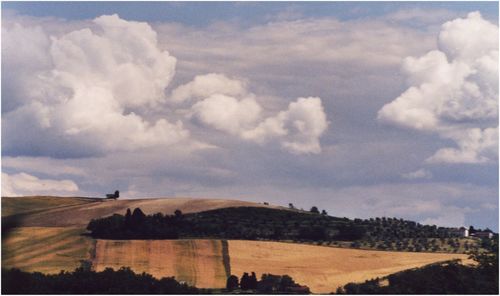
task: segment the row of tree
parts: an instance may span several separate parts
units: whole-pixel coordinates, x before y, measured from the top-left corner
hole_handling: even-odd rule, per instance
[[[352,219],[334,217],[322,215],[315,206],[312,210],[313,214],[306,212],[267,208],[249,207],[236,207],[219,209],[196,213],[184,214],[177,209],[173,215],[164,215],[160,213],[152,215],[146,215],[138,208],[133,211],[128,210],[124,216],[116,214],[112,216],[90,221],[87,228],[94,237],[109,239],[152,239],[205,238],[263,240],[273,240],[277,241],[288,240],[299,242],[314,242],[324,244],[334,244],[340,241],[351,241],[350,246],[356,248],[360,247],[384,250],[417,251],[433,251],[446,250],[463,251],[475,249],[475,245],[466,245],[460,242],[453,229],[428,225],[422,225],[416,222],[393,218]]]
[[[320,214],[326,216],[328,215],[327,211],[324,209],[320,212],[317,206],[312,206],[309,212],[315,214]],[[298,209],[292,204],[294,203],[289,203],[289,208],[294,210]],[[304,210],[302,209],[301,209],[302,211]]]
[[[145,215],[140,208],[136,208],[132,213],[130,209],[127,209],[125,216],[117,214],[100,219],[92,219],[86,228],[91,231],[92,235],[97,238],[118,239],[175,239],[179,238],[179,230],[190,227],[183,220],[183,215],[181,211],[176,210],[174,215],[164,215],[160,213],[152,215]]]
[[[296,283],[290,276],[286,275],[278,276],[280,275],[264,274],[262,275],[260,280],[257,280],[255,272],[251,272],[251,275],[245,272],[239,281],[237,276],[233,275],[227,278],[226,290],[230,292],[240,289],[246,291],[246,293],[252,292],[259,294],[274,294],[278,293],[280,294],[284,293],[289,294],[310,294],[309,288]]]
[[[2,294],[206,294],[207,290],[198,289],[179,282],[172,277],[165,277],[158,280],[147,273],[137,274],[128,268],[124,267],[116,271],[108,267],[103,271],[97,272],[84,268],[78,268],[72,272],[65,272],[61,271],[59,274],[51,275],[44,274],[37,272],[34,273],[24,272],[18,269],[2,270],[2,283],[1,288]]]
[[[488,294],[499,295],[499,268],[498,245],[498,237],[492,240],[488,240],[489,243],[487,252],[482,252],[478,251],[472,252],[470,258],[477,262],[477,266],[465,265],[461,264],[457,261],[451,261],[443,263],[432,264],[424,267],[400,272],[390,275],[386,279],[389,285],[381,285],[381,280],[378,278],[370,280],[360,284],[350,283],[341,288],[337,289],[336,294],[445,294]]]
[[[280,240],[307,241],[354,240],[362,238],[365,232],[363,226],[358,226],[351,221],[323,215],[312,215],[308,213],[274,209],[251,207],[239,207],[235,208],[226,208],[184,215],[178,209],[173,216],[159,213],[152,215],[146,215],[138,208],[132,212],[128,209],[125,216],[116,214],[105,218],[91,220],[87,227],[93,237],[109,239],[173,239],[185,237],[203,237],[227,239],[257,239]]]
[[[209,294],[219,292],[212,289],[200,289],[189,286],[185,283],[180,283],[173,277],[166,277],[157,279],[147,273],[137,274],[127,267],[123,267],[116,271],[111,268],[107,268],[100,272],[92,271],[88,264],[84,264],[72,272],[62,271],[58,274],[49,275],[38,272],[31,273],[22,271],[18,269],[2,270],[2,283],[1,290],[2,294]],[[263,294],[310,294],[309,288],[298,284],[288,275],[281,276],[269,274],[263,274],[260,280],[256,279],[256,275],[253,271],[251,274],[244,273],[240,280],[235,275],[231,275],[227,280],[226,292],[230,293],[236,290],[244,290],[246,294],[252,293]]]

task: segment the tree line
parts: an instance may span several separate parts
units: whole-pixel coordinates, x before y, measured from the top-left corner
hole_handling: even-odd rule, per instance
[[[288,275],[282,275],[282,276],[270,274],[262,274],[261,279],[257,280],[255,272],[251,272],[251,274],[244,272],[240,280],[234,275],[229,276],[227,280],[226,287],[226,292],[245,291],[245,293],[268,294],[310,294],[310,290],[307,286],[303,286],[297,283]]]
[[[49,275],[38,272],[31,273],[22,271],[18,269],[2,270],[2,294],[206,294],[206,290],[191,287],[184,283],[180,283],[173,277],[166,277],[157,279],[147,273],[137,274],[129,268],[123,267],[116,271],[111,268],[107,268],[101,272],[97,272],[81,267],[72,272],[62,271],[58,274]]]
[[[336,294],[450,294],[491,294],[498,295],[499,291],[499,269],[498,246],[498,238],[490,240],[489,249],[485,252],[472,252],[470,258],[476,261],[478,265],[474,266],[460,264],[457,260],[441,263],[431,264],[424,267],[400,272],[388,276],[384,279],[389,283],[386,285],[381,285],[381,279],[378,278],[365,281],[364,283],[350,283],[341,288],[337,289]]]
[[[2,294],[213,294],[234,293],[241,290],[246,294],[310,294],[309,288],[298,284],[288,275],[281,275],[263,274],[260,280],[257,280],[255,273],[244,273],[240,280],[232,274],[227,280],[226,289],[201,289],[179,282],[173,277],[165,277],[158,279],[147,273],[138,274],[127,267],[123,267],[115,271],[111,268],[107,268],[100,272],[93,271],[83,264],[72,272],[61,271],[57,274],[50,275],[37,272],[27,272],[16,269],[2,270],[2,283],[1,290]]]
[[[145,215],[140,208],[136,208],[132,213],[129,208],[124,215],[115,214],[111,216],[99,219],[92,219],[86,228],[91,231],[92,236],[97,238],[112,239],[175,239],[179,238],[180,230],[186,228],[189,222],[184,221],[184,216],[181,211],[176,210],[174,215],[164,215],[160,213],[152,215]]]
[[[165,215],[158,213],[151,215],[146,215],[137,207],[132,213],[129,208],[125,215],[116,214],[103,218],[91,220],[87,227],[93,237],[107,239],[168,239],[204,237],[226,239],[246,239],[253,240],[257,239],[278,240],[307,241],[354,240],[362,238],[365,233],[364,228],[352,221],[319,214],[307,213],[284,210],[250,207],[238,207],[234,208],[226,208],[190,214],[184,214],[178,210],[172,215]]]
[[[177,209],[173,215],[165,215],[158,213],[151,215],[146,215],[138,208],[131,212],[129,208],[125,215],[116,215],[90,221],[87,228],[93,237],[109,239],[157,239],[202,238],[265,240],[302,242],[312,242],[322,244],[335,244],[340,241],[349,241],[353,243],[348,246],[356,248],[360,247],[385,250],[416,251],[441,251],[446,246],[451,249],[466,251],[475,247],[468,243],[464,245],[450,228],[438,227],[431,225],[422,225],[416,222],[393,218],[351,219],[328,216],[326,212],[322,213],[314,206],[309,212],[301,211],[251,207],[235,207],[218,209],[196,213],[184,214]]]

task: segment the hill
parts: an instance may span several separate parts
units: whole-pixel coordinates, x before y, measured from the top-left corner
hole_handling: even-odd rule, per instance
[[[454,229],[421,224],[401,219],[389,218],[381,218],[363,220],[334,217],[323,214],[285,209],[254,207],[232,207],[185,214],[179,212],[175,215],[165,215],[161,213],[146,215],[138,208],[129,212],[92,220],[87,228],[95,238],[108,239],[162,239],[195,238],[239,239],[260,240],[286,241],[368,249],[408,251],[423,251],[463,253],[478,248],[478,241],[471,238],[462,238]]]
[[[34,197],[2,197],[2,218],[10,217],[11,220],[16,220],[16,226],[62,227],[85,227],[91,219],[101,218],[115,214],[123,214],[129,208],[140,208],[147,214],[151,214],[159,212],[166,214],[173,214],[176,209],[178,209],[185,213],[190,213],[230,207],[256,207],[279,208],[279,207],[250,202],[233,200],[215,199],[173,198],[160,198],[108,200],[97,198],[32,196]]]
[[[395,273],[385,277],[372,279],[359,284],[350,283],[335,291],[339,294],[404,294],[408,295],[415,294],[484,294],[498,295],[499,291],[498,278],[498,256],[492,256],[494,261],[486,265],[480,262],[478,266],[466,266],[453,261],[439,263],[435,263],[419,268],[411,269]]]
[[[96,256],[92,263],[98,272],[107,267],[118,268],[122,266],[130,266],[135,272],[147,272],[158,278],[174,274],[177,279],[200,288],[224,288],[228,274],[240,276],[245,272],[255,271],[259,279],[262,273],[287,274],[297,281],[308,286],[314,293],[329,293],[350,282],[361,282],[367,279],[385,276],[395,272],[426,265],[430,263],[454,259],[461,259],[467,262],[467,255],[461,254],[393,252],[370,251],[316,246],[289,243],[236,240],[227,240],[227,250],[224,249],[224,241],[218,240],[133,240],[127,241],[105,240],[97,240]],[[229,264],[224,266],[224,256]]]
[[[96,199],[79,197],[65,197],[43,196],[27,196],[25,197],[2,197],[2,207],[1,216],[4,217],[13,215],[28,214],[32,214],[52,209],[68,207],[66,206],[82,205],[96,201]]]
[[[466,259],[467,255],[460,254],[401,252],[387,252],[336,248],[331,246],[350,246],[352,242],[334,240],[344,226],[354,225],[365,228],[364,234],[371,238],[371,233],[376,233],[378,220],[353,220],[291,210],[279,207],[247,202],[215,199],[194,199],[186,198],[123,200],[106,201],[89,198],[23,197],[19,198],[2,198],[2,221],[14,227],[2,232],[2,268],[18,267],[27,271],[41,271],[47,273],[57,273],[62,269],[70,271],[84,263],[92,263],[93,268],[100,270],[106,267],[130,266],[136,272],[146,271],[156,276],[174,276],[178,279],[200,287],[220,288],[224,286],[227,275],[255,271],[259,276],[263,273],[288,274],[301,283],[309,286],[313,292],[333,292],[337,287],[353,281],[361,282],[367,279],[439,261],[454,259]],[[97,219],[116,214],[124,214],[127,208],[139,207],[147,214],[162,213],[171,215],[178,208],[195,222],[209,227],[198,228],[200,237],[207,235],[214,239],[154,240],[123,240],[119,241],[95,239],[85,234],[85,228],[91,219]],[[300,234],[299,228],[332,227],[328,233],[333,240],[317,240],[311,237],[297,239],[303,244],[240,240],[225,240],[232,235],[224,231],[260,228],[252,239],[273,239],[262,235],[278,229],[285,230],[288,225],[293,228],[288,235]],[[409,225],[402,233],[406,236],[428,232],[426,227],[394,220],[389,223],[380,219],[380,223],[386,230],[404,225]],[[320,244],[326,246],[316,246],[311,244]]]

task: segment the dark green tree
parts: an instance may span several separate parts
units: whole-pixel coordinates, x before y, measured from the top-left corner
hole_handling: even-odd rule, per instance
[[[178,209],[176,209],[174,213],[175,217],[178,219],[180,219],[182,217],[183,213]]]
[[[247,272],[244,272],[244,273],[241,278],[240,283],[240,287],[242,290],[246,290],[250,289],[249,276]]]
[[[311,207],[310,212],[312,213],[319,214],[320,213],[317,207],[316,206],[312,206],[314,207]]]
[[[125,227],[126,229],[130,229],[132,225],[132,216],[130,208],[127,208],[126,214],[125,217]]]
[[[135,208],[132,214],[132,220],[135,225],[140,224],[143,222],[144,222],[146,216],[142,211],[140,208]]]
[[[249,277],[248,284],[248,288],[251,289],[257,289],[257,280],[255,272],[254,273],[253,271]]]
[[[289,288],[290,288],[296,285],[295,284],[294,280],[291,277],[287,275],[283,275],[281,278],[281,279],[278,290],[282,292],[287,292]]]
[[[232,291],[238,288],[239,284],[238,281],[238,277],[234,275],[232,275],[228,277],[226,285],[226,289],[229,291]]]

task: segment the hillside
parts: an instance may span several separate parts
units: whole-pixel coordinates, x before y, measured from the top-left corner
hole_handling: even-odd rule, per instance
[[[61,270],[71,271],[80,266],[83,260],[89,260],[92,255],[95,242],[87,236],[82,236],[83,231],[81,228],[69,227],[20,227],[12,230],[7,237],[3,232],[2,245],[2,268],[16,267],[26,271],[38,271],[46,273],[57,273]]]
[[[103,218],[92,220],[87,227],[94,238],[109,239],[162,239],[195,238],[237,239],[285,241],[343,247],[383,250],[412,251],[420,252],[424,251],[464,253],[478,248],[478,241],[471,238],[463,238],[451,228],[422,225],[416,222],[392,218],[381,218],[363,220],[334,217],[322,214],[285,209],[254,207],[232,207],[185,214],[179,212],[175,215],[165,215],[161,213],[147,215],[137,208],[124,214],[117,214]]]
[[[158,277],[173,275],[178,279],[200,288],[224,288],[228,274],[234,274],[240,276],[245,272],[255,271],[258,277],[263,273],[288,274],[299,282],[308,285],[314,293],[329,293],[350,282],[360,282],[369,278],[382,277],[398,271],[421,266],[435,262],[456,259],[461,259],[467,262],[467,255],[459,254],[418,253],[367,251],[274,242],[262,242],[238,240],[227,240],[228,250],[224,250],[224,241],[218,240],[135,240],[127,241],[97,240],[97,255],[93,262],[97,272],[107,267],[118,268],[122,266],[130,266],[135,272],[146,272]],[[228,257],[229,266],[224,266],[224,256]]]
[[[459,254],[372,251],[275,242],[228,240],[225,248],[223,240],[131,240],[127,241],[99,240],[93,241],[89,238],[79,234],[83,231],[78,228],[52,227],[20,227],[2,243],[2,267],[17,267],[29,271],[40,271],[48,273],[58,273],[61,269],[72,270],[80,265],[82,260],[91,261],[94,268],[99,271],[107,267],[118,268],[122,266],[129,266],[136,272],[147,272],[157,277],[174,276],[178,279],[201,288],[223,288],[228,274],[235,274],[239,276],[244,272],[255,271],[259,276],[263,273],[287,274],[307,285],[315,292],[327,293],[333,291],[339,286],[352,282],[359,282],[371,278],[384,276],[399,271],[428,264],[434,262],[460,258],[467,262],[467,255]]]
[[[179,198],[104,201],[86,198],[28,197],[16,198],[2,198],[2,221],[15,221],[14,227],[3,232],[2,251],[2,268],[17,267],[27,271],[39,271],[47,273],[57,273],[61,270],[72,270],[83,262],[92,263],[93,269],[102,270],[106,267],[130,266],[136,272],[147,272],[157,276],[174,276],[178,279],[201,288],[222,288],[229,274],[240,275],[245,272],[288,274],[301,283],[309,286],[313,292],[328,293],[349,282],[361,282],[367,279],[439,261],[454,259],[466,259],[467,255],[461,254],[369,251],[332,247],[352,243],[343,241],[317,241],[309,237],[298,239],[301,244],[240,240],[225,240],[230,236],[229,230],[257,229],[252,239],[271,239],[272,237],[258,237],[270,230],[286,230],[287,225],[293,228],[289,235],[301,234],[298,229],[316,228],[321,226],[332,227],[331,238],[341,233],[342,227],[348,225],[363,224],[358,221],[289,210],[279,207],[241,201]],[[200,239],[166,240],[101,240],[85,235],[85,228],[90,220],[117,214],[123,215],[127,208],[140,207],[147,215],[159,212],[171,215],[178,208],[192,221],[204,225],[199,231]],[[425,228],[415,226],[404,233],[420,233]],[[367,225],[367,235],[374,231]],[[211,239],[201,238],[209,233]],[[389,227],[397,227],[395,222]],[[312,244],[320,244],[328,246],[317,246]]]
[[[2,207],[1,216],[3,217],[22,214],[35,214],[33,213],[54,209],[60,209],[69,206],[82,205],[94,202],[97,200],[91,198],[75,197],[65,197],[43,196],[28,196],[24,197],[2,197]]]
[[[190,285],[200,288],[224,288],[227,278],[230,274],[230,268],[228,258],[227,242],[219,240],[137,240],[123,241],[97,240],[96,249],[96,257],[92,260],[95,271],[101,271],[108,267],[118,269],[123,266],[128,266],[137,272],[146,272],[158,278],[174,275],[177,280],[186,282]]]
[[[338,287],[350,282],[358,282],[368,279],[388,275],[395,272],[426,265],[430,263],[454,259],[460,259],[467,264],[472,262],[463,254],[424,253],[404,252],[376,251],[359,250],[343,248],[336,248],[298,244],[269,242],[241,241],[229,241],[229,251],[231,263],[231,273],[240,274],[245,271],[254,271],[259,275],[263,273],[282,274],[287,274],[293,277],[296,281],[308,285],[314,293],[331,293]]]
[[[215,199],[173,198],[162,198],[107,200],[95,198],[65,197],[57,197],[38,196],[34,197],[2,197],[2,218],[6,217],[15,218],[17,226],[64,227],[86,227],[91,219],[100,218],[115,214],[123,214],[129,208],[140,208],[147,214],[151,214],[159,212],[166,214],[173,214],[176,209],[178,209],[185,213],[191,213],[229,207],[257,207],[280,208],[279,207],[250,202],[233,200]]]

